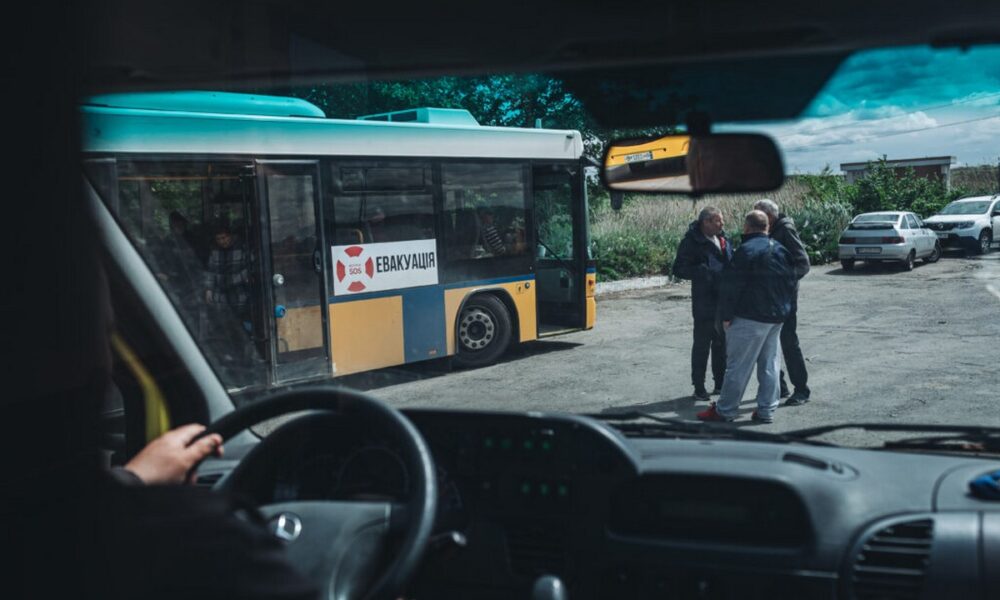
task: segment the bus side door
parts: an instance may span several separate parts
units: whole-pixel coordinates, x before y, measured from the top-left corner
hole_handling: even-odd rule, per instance
[[[532,195],[535,232],[535,266],[539,337],[584,328],[586,324],[586,307],[585,300],[587,281],[586,232],[586,211],[582,196],[581,168],[576,164],[535,164],[532,170]]]
[[[325,269],[322,234],[316,223],[323,222],[320,215],[318,162],[314,161],[256,161],[259,196],[261,201],[262,261],[264,273],[264,305],[271,329],[272,380],[276,383],[319,377],[330,374],[324,273]]]

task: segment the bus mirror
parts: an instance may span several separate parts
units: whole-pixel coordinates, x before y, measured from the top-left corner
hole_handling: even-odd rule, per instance
[[[680,193],[689,194],[771,191],[781,186],[784,180],[784,169],[777,147],[771,138],[757,134],[712,134],[702,136],[670,135],[652,139],[618,141],[609,146],[603,161],[602,177],[605,184],[612,192]]]
[[[618,211],[622,208],[623,203],[623,199],[624,193],[619,190],[612,189],[609,191],[610,195],[610,205],[613,210]]]

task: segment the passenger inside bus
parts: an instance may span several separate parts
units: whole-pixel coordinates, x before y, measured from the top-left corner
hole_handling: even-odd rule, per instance
[[[504,241],[495,224],[495,216],[493,210],[489,208],[484,208],[479,211],[480,229],[480,240],[483,248],[487,255],[496,256],[506,254],[507,250]]]
[[[225,219],[219,219],[214,225],[202,280],[202,293],[198,303],[202,308],[199,312],[199,341],[212,349],[220,359],[219,369],[225,372],[228,381],[250,384],[259,377],[260,362],[264,357],[256,343],[251,294],[255,293],[253,289],[251,257],[247,240],[235,233],[236,229]],[[244,340],[249,339],[254,340],[255,344],[246,344]]]

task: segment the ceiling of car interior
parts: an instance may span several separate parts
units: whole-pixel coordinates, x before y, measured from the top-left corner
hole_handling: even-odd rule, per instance
[[[699,108],[716,120],[758,120],[797,116],[846,54],[857,49],[908,44],[965,45],[1000,42],[1000,3],[955,0],[951,2],[843,1],[812,6],[797,0],[758,3],[734,0],[607,2],[537,1],[480,3],[454,0],[400,4],[323,2],[300,0],[140,3],[128,0],[95,3],[85,11],[85,88],[88,92],[188,87],[267,90],[322,81],[530,70],[559,74],[605,127],[675,122],[686,109]],[[637,88],[647,97],[633,97]]]

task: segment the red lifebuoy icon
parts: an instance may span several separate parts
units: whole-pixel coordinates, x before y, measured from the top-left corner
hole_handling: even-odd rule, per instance
[[[364,258],[364,249],[360,246],[349,246],[342,251],[349,259],[346,263],[339,258],[336,263],[336,274],[338,282],[350,281],[347,290],[355,293],[364,291],[367,287],[363,280],[366,276],[369,281],[374,275],[374,260],[370,257]]]

